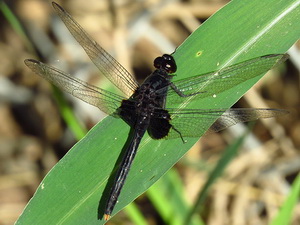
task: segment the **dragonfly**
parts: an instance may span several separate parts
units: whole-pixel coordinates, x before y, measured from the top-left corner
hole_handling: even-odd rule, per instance
[[[83,48],[102,75],[106,76],[114,85],[122,91],[123,95],[116,94],[87,83],[60,70],[33,59],[26,59],[25,63],[32,71],[68,93],[98,108],[109,115],[123,119],[135,132],[129,137],[129,143],[125,150],[124,156],[117,171],[104,211],[104,219],[108,220],[111,216],[141,141],[146,132],[154,139],[164,139],[181,138],[184,143],[184,137],[200,137],[205,131],[207,124],[212,124],[209,131],[216,132],[242,122],[252,121],[262,118],[276,117],[288,112],[280,109],[239,108],[223,109],[199,109],[171,108],[166,106],[182,102],[184,98],[191,97],[195,100],[206,98],[222,92],[248,80],[263,74],[276,65],[283,62],[288,58],[288,54],[272,54],[258,57],[211,72],[175,81],[171,81],[178,67],[172,55],[165,54],[155,59],[154,64],[155,69],[145,80],[141,86],[125,68],[90,37],[87,33],[72,17],[69,13],[56,3],[52,2],[53,7],[70,32]]]

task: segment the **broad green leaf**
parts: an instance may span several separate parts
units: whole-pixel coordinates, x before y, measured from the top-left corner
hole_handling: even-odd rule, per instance
[[[256,0],[233,0],[208,20],[196,31],[177,49],[174,55],[178,68],[176,80],[216,70],[225,66],[263,55],[286,52],[300,36],[300,0],[270,0],[266,1]],[[110,176],[121,153],[121,149],[127,138],[129,128],[123,120],[107,117],[90,130],[88,134],[69,151],[66,155],[48,174],[44,179],[17,222],[19,224],[103,224],[104,220],[98,221],[98,207],[101,213],[105,204],[111,182],[106,186]],[[142,142],[113,214],[117,212],[145,191],[179,160],[191,147],[198,139],[190,137],[184,145],[180,139],[154,141],[146,134]],[[259,78],[259,76],[220,94],[214,99],[206,98],[189,105],[189,107],[206,109],[213,108],[230,108]]]

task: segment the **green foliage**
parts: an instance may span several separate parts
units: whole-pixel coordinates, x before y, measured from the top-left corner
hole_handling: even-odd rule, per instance
[[[209,19],[180,46],[174,54],[178,67],[178,79],[213,71],[225,66],[263,55],[286,52],[300,36],[299,24],[300,20],[300,0],[271,0],[267,1],[255,0],[250,1],[244,0],[234,0]],[[106,198],[101,197],[108,195],[107,190],[103,193],[108,180],[127,138],[129,128],[122,120],[111,117],[107,117],[90,130],[87,135],[70,150],[66,155],[46,176],[17,222],[19,224],[103,224],[104,222],[97,219],[98,205],[101,198],[100,211],[103,209]],[[155,141],[146,135],[142,142],[113,214],[120,210],[144,192],[173,166],[190,148],[196,142],[198,138],[189,138],[187,143],[183,144],[180,139]],[[189,107],[200,108],[229,108],[260,78],[256,77],[222,93],[216,99],[206,98],[190,104]]]

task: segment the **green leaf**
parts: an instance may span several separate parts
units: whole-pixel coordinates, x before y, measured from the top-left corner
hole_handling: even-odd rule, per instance
[[[174,55],[178,68],[176,80],[216,70],[225,66],[263,55],[286,52],[300,36],[299,24],[300,20],[300,0],[270,0],[266,1],[256,0],[234,0],[220,10],[191,35],[176,51]],[[125,142],[130,128],[122,120],[107,117],[95,126],[81,141],[77,143],[59,163],[47,174],[17,222],[19,224],[104,224],[103,220],[99,221],[97,217],[99,200],[101,199],[99,209],[103,210],[108,192],[105,188]],[[180,139],[155,141],[146,134],[142,142],[113,214],[117,212],[145,191],[174,165],[191,147],[198,139],[190,137],[185,145]],[[216,99],[206,98],[189,105],[195,108],[230,108],[260,77],[256,77],[241,84],[236,87],[219,94]]]

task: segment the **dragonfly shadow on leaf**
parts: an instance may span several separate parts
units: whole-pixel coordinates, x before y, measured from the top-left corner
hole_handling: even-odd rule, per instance
[[[119,176],[119,172],[118,170],[120,166],[127,156],[126,157],[127,153],[126,150],[127,150],[131,142],[131,141],[134,137],[134,130],[132,127],[129,132],[127,141],[125,143],[117,160],[111,173],[109,177],[106,185],[101,195],[98,207],[98,219],[101,220],[104,216],[106,212],[106,204],[108,201],[110,194],[112,186],[114,186],[115,181],[118,177]],[[118,199],[116,198],[114,203],[115,205]]]

